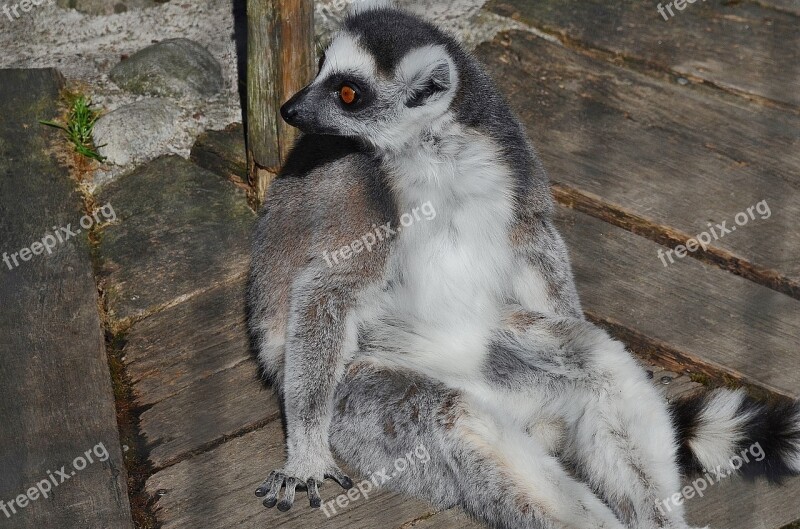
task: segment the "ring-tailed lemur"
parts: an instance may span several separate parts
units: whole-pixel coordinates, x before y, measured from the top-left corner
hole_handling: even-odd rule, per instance
[[[287,428],[288,460],[256,490],[268,507],[291,508],[296,489],[307,490],[312,506],[320,506],[319,485],[329,476],[348,488],[353,482],[335,465],[330,446],[349,464],[363,472],[379,469],[423,443],[432,457],[428,463],[399,473],[387,485],[444,507],[458,505],[495,528],[686,528],[681,505],[661,509],[657,502],[679,491],[679,456],[687,466],[714,469],[751,442],[759,441],[767,457],[746,467],[778,475],[800,472],[800,408],[794,403],[779,410],[752,403],[740,392],[717,391],[671,410],[643,370],[622,345],[583,318],[564,245],[552,222],[547,177],[521,126],[485,71],[455,40],[421,19],[386,6],[352,13],[323,56],[317,78],[282,107],[283,119],[305,132],[271,189],[256,231],[249,289],[250,327],[263,367],[282,394]],[[400,216],[430,202],[436,218],[407,225]]]

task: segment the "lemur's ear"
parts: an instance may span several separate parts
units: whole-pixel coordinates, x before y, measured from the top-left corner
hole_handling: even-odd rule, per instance
[[[455,66],[446,49],[442,46],[426,46],[412,51],[403,59],[397,68],[397,78],[403,86],[406,98],[406,107],[418,107],[436,99],[453,88],[457,81]]]

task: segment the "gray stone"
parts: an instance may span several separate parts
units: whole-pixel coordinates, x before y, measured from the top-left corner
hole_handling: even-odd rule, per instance
[[[160,147],[176,134],[178,120],[181,111],[174,103],[161,99],[145,99],[121,107],[101,117],[94,126],[93,138],[100,154],[106,157],[108,162],[118,165],[147,161],[155,157]]]
[[[57,0],[55,5],[67,9],[74,9],[79,12],[91,15],[106,15],[124,12],[131,10],[148,8],[156,6],[168,0],[154,1],[156,0]]]
[[[244,183],[248,181],[247,171],[247,157],[244,128],[240,122],[230,125],[223,130],[217,131],[207,131],[198,137],[191,151],[190,159],[199,166],[217,174],[225,176],[234,181]]]
[[[200,98],[212,96],[220,92],[223,86],[223,79],[221,67],[217,60],[201,45],[188,39],[180,38],[166,40],[143,49],[116,65],[110,72],[110,78],[119,86],[133,93],[171,97],[191,97]]]

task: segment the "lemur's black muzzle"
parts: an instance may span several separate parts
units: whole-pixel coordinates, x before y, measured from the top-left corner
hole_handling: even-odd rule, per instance
[[[308,116],[303,116],[308,112],[303,108],[305,103],[306,95],[310,89],[310,84],[297,93],[282,106],[280,110],[281,115],[285,122],[292,126],[303,129],[304,125],[308,125]]]

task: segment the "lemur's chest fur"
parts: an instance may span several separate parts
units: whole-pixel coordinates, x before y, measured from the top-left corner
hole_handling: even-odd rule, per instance
[[[398,205],[401,214],[429,201],[438,213],[434,219],[417,222],[400,232],[387,268],[387,276],[396,283],[395,294],[397,307],[423,319],[460,325],[478,317],[482,319],[491,318],[493,312],[506,296],[512,264],[509,230],[513,217],[510,173],[505,166],[499,163],[497,151],[488,139],[476,133],[465,132],[429,141],[420,149],[388,164],[393,174]]]
[[[460,368],[471,371],[481,361],[490,330],[496,327],[503,306],[512,296],[513,275],[519,271],[510,242],[509,233],[514,219],[513,184],[510,169],[501,163],[498,149],[488,138],[476,132],[458,128],[451,133],[424,141],[422,147],[385,160],[383,165],[390,174],[399,214],[409,213],[428,202],[437,211],[434,218],[416,220],[408,226],[400,226],[386,264],[383,287],[367,316],[372,336],[378,335],[383,343],[382,349],[392,349],[392,344],[403,343],[405,351],[418,351],[420,361],[428,368],[439,366],[448,373]]]

